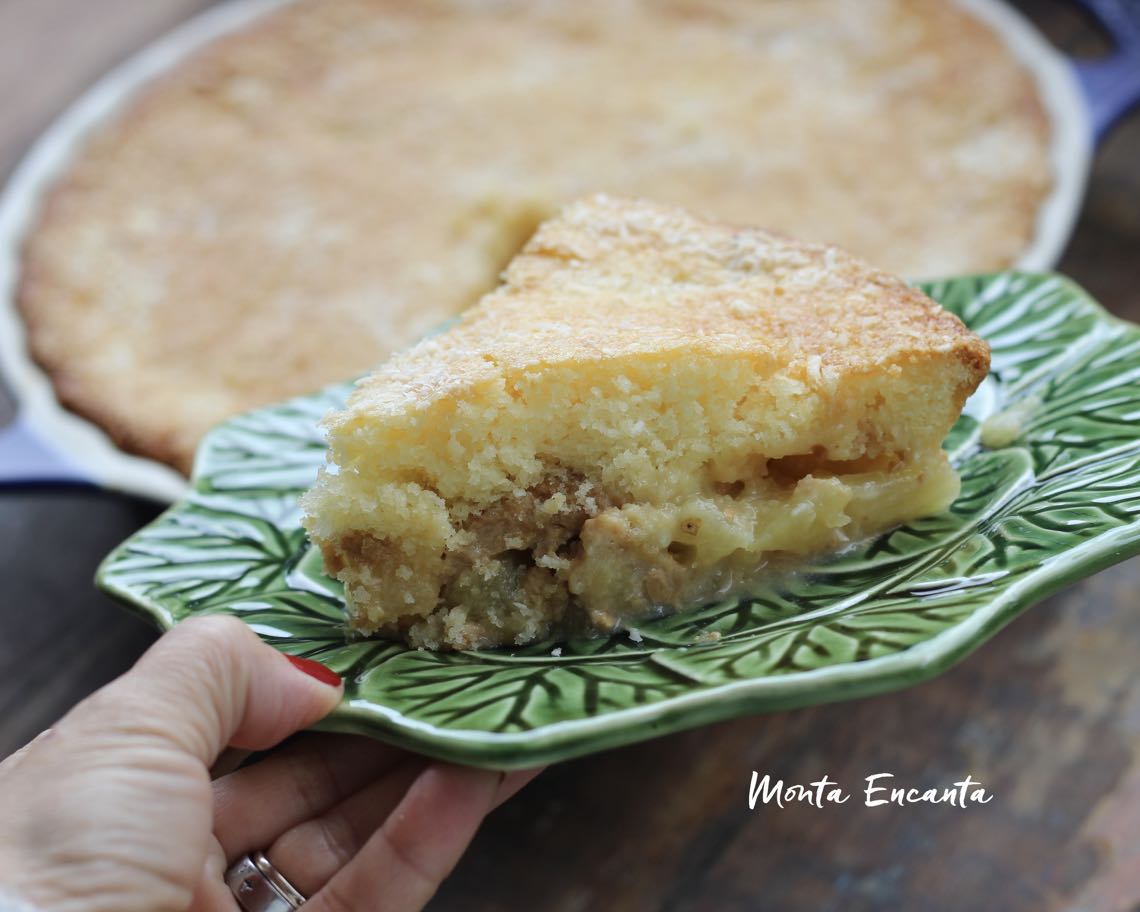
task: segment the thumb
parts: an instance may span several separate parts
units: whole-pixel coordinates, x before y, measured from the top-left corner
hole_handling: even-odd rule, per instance
[[[156,643],[130,671],[76,707],[60,724],[60,729],[83,729],[104,737],[125,734],[131,739],[164,740],[209,767],[227,745],[255,750],[266,749],[328,714],[338,703],[343,690],[340,677],[318,662],[286,656],[260,640],[246,624],[235,618],[221,615],[190,619],[179,624]]]
[[[0,775],[0,807],[4,808],[0,839],[0,878],[46,909],[172,910],[188,908],[209,852],[214,807],[207,769],[228,743],[253,749],[266,748],[329,713],[342,694],[340,678],[316,663],[298,665],[263,642],[240,620],[218,616],[182,622],[162,638],[124,675],[79,704]]]

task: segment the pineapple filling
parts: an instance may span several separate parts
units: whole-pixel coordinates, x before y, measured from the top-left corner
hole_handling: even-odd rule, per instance
[[[635,503],[603,489],[581,475],[553,466],[540,484],[481,509],[451,508],[458,531],[449,550],[413,561],[393,545],[361,532],[341,537],[328,564],[348,586],[355,609],[373,632],[404,635],[412,644],[468,648],[547,637],[609,633],[638,619],[667,614],[742,590],[769,566],[837,548],[911,519],[940,512],[956,498],[959,483],[942,450],[909,459],[894,455],[837,462],[817,453],[771,459],[752,457],[747,478],[721,478],[710,472],[687,498],[661,504]],[[404,606],[386,606],[376,601],[377,582],[394,577],[404,581]],[[384,621],[413,606],[418,613]]]

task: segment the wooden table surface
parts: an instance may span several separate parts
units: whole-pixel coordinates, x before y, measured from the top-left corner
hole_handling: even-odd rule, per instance
[[[488,820],[471,849],[429,908],[436,910],[870,910],[1137,910],[1140,903],[1140,564],[1136,559],[1106,571],[1028,611],[972,656],[938,679],[903,692],[850,703],[742,719],[556,766]],[[6,582],[0,601],[0,758],[15,749],[93,689],[123,671],[153,639],[153,633],[93,590],[90,579],[101,555],[157,512],[152,505],[93,491],[0,492],[0,574]],[[0,0],[0,177],[8,173],[29,144],[63,106],[111,63],[210,2],[190,0]],[[1098,155],[1083,216],[1061,267],[1119,316],[1140,321],[1140,114],[1111,136]],[[747,785],[753,769],[800,783],[827,774],[852,789],[873,772],[892,772],[903,783],[926,787],[951,783],[969,772],[995,796],[984,807],[863,807],[858,797],[839,807],[747,807]],[[1062,49],[1095,54],[1103,39],[1063,0],[1021,0],[1018,4]],[[0,393],[0,425],[12,413]]]

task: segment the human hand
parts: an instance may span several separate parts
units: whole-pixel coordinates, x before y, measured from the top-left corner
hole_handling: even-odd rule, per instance
[[[0,765],[0,886],[44,912],[166,912],[233,912],[239,908],[222,877],[228,865],[247,852],[264,849],[276,868],[307,897],[306,912],[421,909],[460,857],[486,814],[524,785],[537,771],[503,774],[432,762],[365,738],[308,734],[267,759],[211,782],[209,769],[227,745],[261,751],[325,716],[343,694],[340,680],[321,665],[294,664],[233,618],[213,617],[186,621],[161,638],[128,673],[79,704],[56,725]]]

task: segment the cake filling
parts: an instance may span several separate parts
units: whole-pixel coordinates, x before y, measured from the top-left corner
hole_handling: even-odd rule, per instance
[[[344,534],[325,552],[328,569],[347,583],[353,603],[365,618],[388,614],[372,593],[392,590],[376,583],[394,577],[405,584],[405,598],[419,610],[367,631],[404,637],[415,645],[470,648],[553,637],[612,632],[637,619],[667,614],[744,590],[768,569],[785,566],[792,559],[842,547],[886,526],[943,510],[957,494],[958,480],[941,451],[910,459],[896,453],[845,460],[833,460],[820,451],[771,459],[757,453],[744,461],[752,470],[748,477],[727,479],[711,468],[687,498],[661,504],[638,503],[575,471],[548,464],[540,482],[481,507],[460,502],[450,505],[453,532],[444,551],[409,555],[400,546],[363,530]]]

